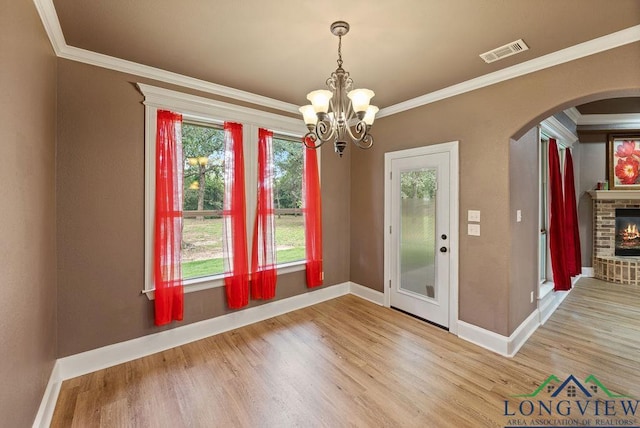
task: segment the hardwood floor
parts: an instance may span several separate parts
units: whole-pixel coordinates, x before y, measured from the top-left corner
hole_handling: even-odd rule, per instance
[[[505,400],[516,400],[511,396],[533,392],[552,373],[562,380],[572,374],[582,381],[593,373],[611,392],[640,397],[640,287],[615,285],[584,277],[545,325],[540,327],[514,358],[503,357],[459,339],[447,332],[393,310],[383,308],[354,296],[345,296],[255,324],[67,381],[62,386],[52,423],[54,427],[374,427],[501,427],[513,423],[505,414]],[[640,426],[640,408],[635,423]]]

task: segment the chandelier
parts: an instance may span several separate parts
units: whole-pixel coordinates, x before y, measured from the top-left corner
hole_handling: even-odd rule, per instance
[[[331,33],[339,38],[337,68],[326,81],[326,85],[330,90],[316,90],[309,93],[306,98],[312,103],[299,109],[303,116],[306,125],[309,131],[305,136],[304,141],[305,146],[316,149],[329,141],[333,141],[335,152],[342,156],[348,140],[364,150],[371,147],[373,143],[373,137],[369,132],[379,108],[369,104],[370,100],[375,94],[370,89],[352,89],[353,81],[348,73],[342,67],[341,38],[349,32],[349,23],[342,21],[337,21],[330,25]]]

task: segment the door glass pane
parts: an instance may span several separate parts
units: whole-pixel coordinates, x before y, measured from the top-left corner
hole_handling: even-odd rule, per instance
[[[400,181],[401,189],[401,212],[400,259],[400,288],[412,292],[437,300],[437,289],[435,281],[435,250],[436,241],[435,237],[436,209],[436,169],[429,168],[402,172]]]

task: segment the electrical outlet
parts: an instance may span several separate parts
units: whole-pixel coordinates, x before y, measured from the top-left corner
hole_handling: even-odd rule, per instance
[[[534,299],[534,293],[535,292],[531,291],[530,296],[530,303],[533,303]]]
[[[522,212],[521,210],[517,210],[516,215],[516,220],[517,222],[521,222],[522,220]]]

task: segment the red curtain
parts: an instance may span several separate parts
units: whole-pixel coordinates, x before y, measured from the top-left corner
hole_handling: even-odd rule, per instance
[[[309,149],[305,147],[304,152],[303,200],[304,208],[306,259],[306,266],[307,286],[311,288],[322,285],[323,281],[322,250],[322,226],[320,182],[319,178],[317,154],[316,149]],[[308,144],[313,144],[309,140]]]
[[[566,149],[564,184],[565,226],[564,230],[565,234],[565,258],[567,271],[570,276],[578,276],[581,272],[581,253],[578,223],[574,177],[572,154],[570,150]]]
[[[154,251],[155,324],[159,326],[183,319],[183,293],[181,263],[182,220],[182,184],[183,170],[181,125],[182,115],[160,109],[157,113],[155,200]]]
[[[254,228],[252,252],[251,296],[255,299],[272,299],[275,295],[276,283],[277,279],[276,260],[275,231],[273,181],[273,145],[272,141],[273,133],[268,130],[260,128],[258,144],[258,186],[256,216]]]
[[[559,291],[569,290],[571,286],[570,276],[565,259],[565,245],[564,243],[566,234],[564,228],[566,225],[564,219],[564,206],[563,188],[558,151],[555,139],[549,139],[549,175],[550,197],[550,248],[554,285],[554,290]]]
[[[249,281],[247,247],[245,191],[242,125],[237,123],[225,122],[224,126],[225,136],[225,173],[224,182],[225,190],[223,204],[223,250],[225,274],[225,282],[227,301],[229,308],[236,309],[248,305]]]

